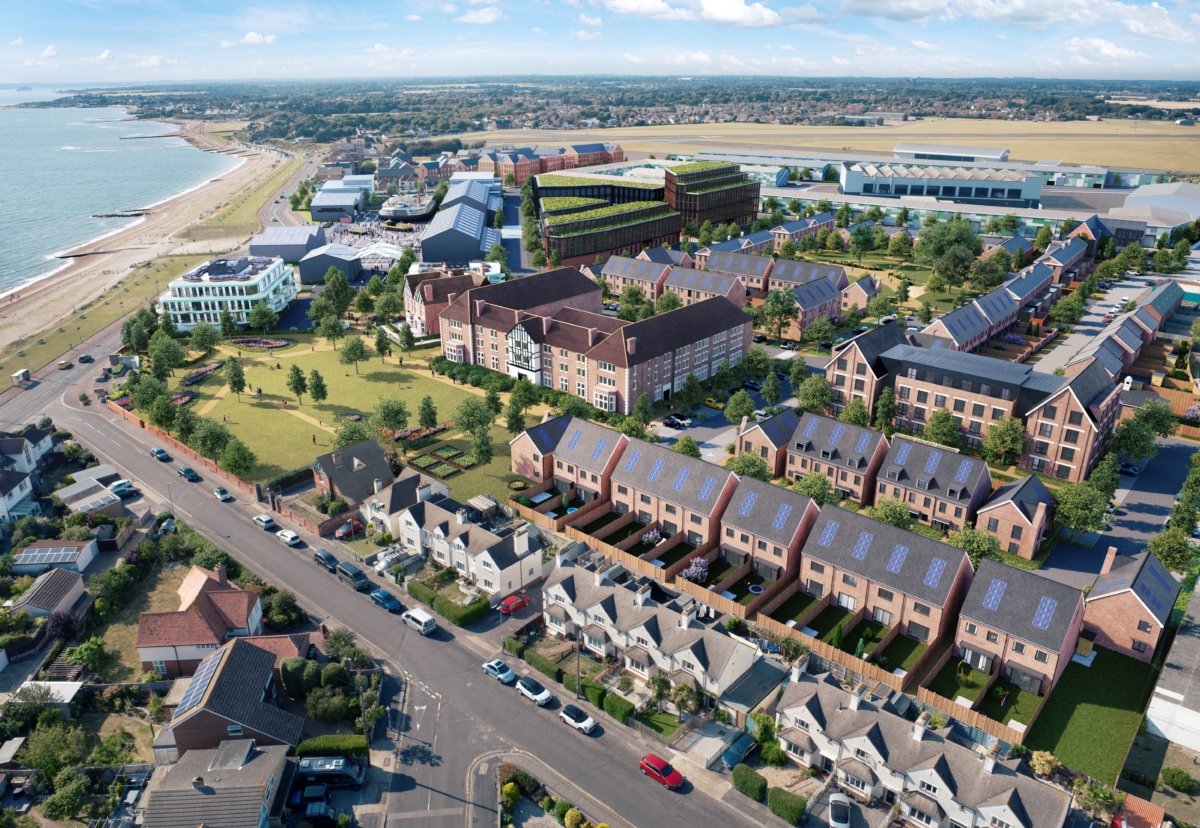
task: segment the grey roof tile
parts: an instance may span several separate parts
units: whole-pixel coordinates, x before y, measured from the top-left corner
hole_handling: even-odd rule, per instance
[[[816,280],[800,285],[796,285],[791,288],[797,302],[802,310],[810,310],[831,302],[840,301],[841,294],[833,284],[826,280]]]
[[[865,469],[885,435],[876,430],[841,422],[832,418],[806,411],[800,418],[788,446],[789,451],[804,454],[819,462],[829,462],[848,469]]]
[[[733,474],[719,466],[680,454],[660,445],[635,440],[624,452],[612,475],[612,482],[627,485],[639,491],[647,492],[698,514],[711,515],[722,490]]]
[[[1054,581],[1035,572],[1021,569],[984,558],[977,569],[961,611],[961,617],[975,621],[1053,652],[1059,652],[1069,636],[1072,643],[1079,630],[1070,628],[1076,608],[1083,598],[1082,592],[1076,588]]]
[[[1048,509],[1054,509],[1055,499],[1045,485],[1037,476],[1031,474],[1003,486],[995,492],[989,501],[981,508],[980,512],[999,505],[1010,502],[1019,510],[1026,520],[1032,523],[1039,503],[1045,503]]]
[[[966,502],[986,476],[990,483],[990,473],[985,462],[943,446],[936,446],[896,434],[880,469],[879,481],[890,480],[911,488],[919,488],[944,499],[954,499],[950,490],[960,491],[959,499]]]
[[[1182,585],[1154,555],[1148,552],[1143,552],[1138,555],[1126,558],[1124,563],[1097,578],[1086,599],[1088,603],[1131,590],[1161,624],[1165,626]]]
[[[739,482],[721,519],[723,525],[743,530],[782,546],[785,550],[791,542],[812,499],[780,486],[744,476]]]

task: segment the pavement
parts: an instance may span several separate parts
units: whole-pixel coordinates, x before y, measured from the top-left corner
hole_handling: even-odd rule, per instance
[[[1062,340],[1039,360],[1033,364],[1033,371],[1052,374],[1056,368],[1063,367],[1098,334],[1109,324],[1102,321],[1102,316],[1124,296],[1136,301],[1150,291],[1150,283],[1144,276],[1136,278],[1124,278],[1114,283],[1111,289],[1103,294],[1102,298],[1090,301],[1084,315],[1078,323],[1072,327],[1072,332]]]

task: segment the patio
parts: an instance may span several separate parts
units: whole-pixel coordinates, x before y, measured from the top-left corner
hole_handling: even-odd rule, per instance
[[[772,619],[789,626],[795,626],[798,621],[818,599],[806,592],[801,591],[790,597],[779,607],[768,616]]]
[[[835,605],[831,605],[818,614],[807,626],[816,632],[815,637],[828,644],[835,628],[851,616],[850,612]]]
[[[614,671],[605,677],[600,683],[606,689],[609,694],[614,694],[634,705],[635,709],[651,703],[651,694],[647,685],[641,678],[629,672]],[[619,688],[620,679],[625,675],[631,678],[633,683],[629,692],[622,692]]]

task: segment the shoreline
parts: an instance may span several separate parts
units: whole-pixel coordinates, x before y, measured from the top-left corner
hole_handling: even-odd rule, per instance
[[[62,266],[0,294],[0,327],[5,331],[2,347],[49,327],[74,313],[73,309],[96,298],[143,263],[163,256],[205,254],[235,239],[192,242],[174,236],[268,178],[283,159],[265,152],[236,147],[201,131],[202,122],[157,121],[177,125],[177,131],[159,136],[181,138],[199,150],[237,157],[240,161],[230,170],[141,209],[146,213],[131,223],[51,254],[47,260],[61,259]]]

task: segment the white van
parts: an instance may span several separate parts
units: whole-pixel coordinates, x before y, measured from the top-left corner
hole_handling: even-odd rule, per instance
[[[416,630],[423,635],[429,635],[437,630],[437,624],[434,618],[427,612],[419,608],[415,608],[406,612],[401,616],[403,621],[409,626]]]
[[[119,479],[108,485],[108,489],[113,493],[116,494],[133,487],[133,481],[126,479]]]

